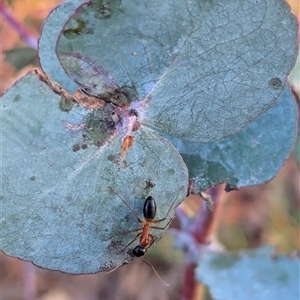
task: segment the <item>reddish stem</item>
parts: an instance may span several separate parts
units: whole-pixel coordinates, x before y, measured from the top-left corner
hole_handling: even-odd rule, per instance
[[[195,269],[197,265],[193,262],[190,262],[186,261],[184,273],[184,279],[182,284],[181,293],[181,300],[192,300],[195,293],[196,288],[197,284],[195,280]]]
[[[192,225],[188,229],[189,234],[192,236],[197,245],[201,246],[205,244],[212,224],[213,218],[213,213],[207,209],[204,201],[202,201],[202,206]],[[194,298],[195,293],[197,285],[195,278],[195,269],[197,265],[191,258],[187,256],[186,259],[183,284],[181,290],[181,300],[189,300]],[[221,186],[218,185],[206,191],[212,198],[214,201],[214,207],[216,206],[216,202],[220,193]],[[186,252],[189,254],[189,251]]]
[[[202,206],[193,223],[190,227],[189,230],[190,234],[195,238],[199,245],[207,243],[206,242],[206,241],[213,219],[213,212],[209,211],[206,206],[205,201],[202,201]],[[213,200],[214,203],[214,207],[216,207],[218,198],[221,190],[222,185],[218,185],[209,189],[209,190],[205,192],[210,195]]]

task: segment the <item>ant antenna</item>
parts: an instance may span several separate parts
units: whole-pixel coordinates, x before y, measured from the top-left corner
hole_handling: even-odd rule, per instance
[[[141,260],[151,268],[159,279],[165,286],[169,286],[169,284],[164,281],[153,266],[140,257],[139,257]],[[109,274],[115,271],[123,265],[124,264],[121,264],[117,266],[111,270],[110,270],[105,274]]]
[[[154,267],[143,259],[141,257],[140,259],[151,268],[160,280],[165,286],[169,286],[169,284],[164,281],[160,276]]]

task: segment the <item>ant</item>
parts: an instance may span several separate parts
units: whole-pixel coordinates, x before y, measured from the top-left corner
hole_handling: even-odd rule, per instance
[[[132,241],[121,250],[124,251],[128,247],[140,236],[140,243],[132,250],[132,254],[137,257],[144,256],[148,248],[152,246],[155,240],[152,234],[148,232],[151,230],[149,229],[165,230],[170,224],[174,217],[170,219],[164,227],[154,226],[151,224],[156,224],[164,221],[168,216],[172,208],[176,201],[179,194],[184,187],[180,189],[176,197],[166,214],[164,218],[155,220],[156,212],[156,203],[153,197],[149,196],[145,200],[143,208],[143,214],[145,221],[141,220],[135,210],[131,208],[129,204],[112,188],[110,186],[109,189],[117,195],[132,213],[136,216],[138,221],[141,225],[141,227],[135,229],[124,233],[130,233],[140,231]],[[153,267],[143,260],[147,264],[151,267],[160,279],[162,280]]]

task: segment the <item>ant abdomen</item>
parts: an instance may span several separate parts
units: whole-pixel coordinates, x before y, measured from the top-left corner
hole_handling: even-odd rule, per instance
[[[151,221],[155,218],[156,214],[156,204],[154,199],[150,196],[145,200],[145,201],[143,209],[143,214],[146,221]]]

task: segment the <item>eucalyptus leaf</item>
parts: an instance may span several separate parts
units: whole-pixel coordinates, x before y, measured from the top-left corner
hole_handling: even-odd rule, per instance
[[[104,117],[105,110],[87,110],[75,104],[70,110],[61,110],[61,98],[50,89],[35,72],[30,72],[4,94],[0,103],[2,136],[0,146],[2,150],[1,163],[2,174],[0,238],[1,248],[6,254],[30,261],[41,267],[72,273],[91,273],[108,270],[129,262],[133,259],[132,249],[139,244],[139,238],[126,248],[139,232],[127,232],[141,227],[136,215],[122,202],[121,197],[135,210],[140,219],[144,220],[142,212],[145,199],[150,195],[155,199],[157,207],[157,219],[165,217],[170,207],[170,212],[165,220],[158,225],[164,227],[174,215],[174,209],[186,196],[188,177],[187,170],[179,154],[170,143],[154,131],[143,126],[136,132],[134,144],[124,160],[120,155],[122,136],[117,126]],[[95,146],[95,138],[91,127],[95,126],[90,120],[98,115],[102,116],[98,131],[111,129],[108,135],[96,137],[101,140],[100,147]],[[149,229],[156,242],[166,230]]]
[[[264,183],[274,177],[278,172],[292,150],[297,136],[297,106],[289,89],[286,89],[276,104],[271,109],[247,126],[240,132],[222,140],[214,143],[193,143],[180,140],[170,136],[164,135],[175,147],[181,154],[189,170],[189,176],[195,180],[197,190],[205,190],[219,183],[226,181],[238,187],[256,185]]]
[[[260,300],[273,299],[271,300],[291,299],[295,300],[300,298],[299,279],[299,271],[300,263],[299,258],[290,258],[287,256],[280,256],[273,259],[272,255],[275,251],[270,248],[265,247],[252,250],[247,250],[243,251],[238,254],[226,253],[215,253],[209,252],[201,256],[196,273],[197,280],[208,286],[213,299],[218,300],[229,299],[242,300],[255,299]]]
[[[69,93],[73,93],[79,87],[73,80],[68,77],[65,71],[62,67],[56,53],[56,44],[62,29],[64,25],[73,13],[75,9],[81,5],[85,0],[66,0],[61,4],[54,9],[48,16],[43,26],[40,37],[38,46],[39,50],[40,63],[43,70],[46,74],[50,74],[53,80],[60,83]]]
[[[67,74],[90,94],[106,98],[116,86],[120,89],[130,88],[139,101],[147,108],[143,115],[143,124],[184,140],[195,142],[210,142],[221,139],[237,132],[272,106],[285,88],[287,75],[293,67],[297,53],[297,22],[288,5],[284,0],[257,1],[253,0],[176,1],[140,0],[111,1],[95,0],[82,5],[70,18],[63,30],[57,45],[57,54]],[[88,62],[89,68],[80,68],[82,62]]]

